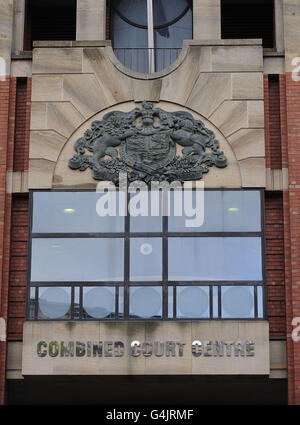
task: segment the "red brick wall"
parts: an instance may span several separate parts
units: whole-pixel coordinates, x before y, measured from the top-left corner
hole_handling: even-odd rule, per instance
[[[266,249],[266,275],[268,315],[270,327],[270,338],[285,338],[286,333],[285,302],[285,272],[284,249],[283,207],[283,202],[282,193],[276,192],[266,192],[265,199]],[[265,121],[265,139],[266,161],[266,167],[272,169],[282,169],[282,139],[284,128],[284,123],[282,122],[284,115],[284,105],[281,100],[280,96],[282,88],[280,85],[280,80],[278,75],[264,75]]]
[[[5,81],[0,81],[0,172],[0,271],[0,317],[4,318],[7,324],[8,296],[9,257],[10,245],[10,219],[11,195],[6,193],[6,182],[7,170],[12,170],[13,147],[14,135],[15,113],[16,80],[12,78],[7,77]],[[7,344],[5,340],[0,343],[0,404],[5,403],[5,382],[6,360],[6,352]]]
[[[7,171],[22,171],[28,169],[29,138],[30,118],[31,80],[23,81],[19,81],[15,78],[7,77],[5,81],[0,81],[0,192],[0,270],[2,271],[0,275],[0,317],[3,317],[7,324],[9,310],[11,310],[10,301],[15,298],[9,292],[9,279],[11,279],[10,269],[15,267],[13,262],[10,257],[11,251],[11,241],[12,195],[6,193],[7,179]],[[6,354],[7,342],[0,342],[0,404],[5,403],[5,384]],[[22,153],[15,162],[14,157],[16,150],[14,146],[17,139]],[[16,252],[16,247],[13,243],[12,252]],[[7,329],[12,325],[8,322]]]
[[[107,1],[106,10],[106,40],[110,40],[110,6],[108,2]]]
[[[29,138],[30,110],[31,81],[31,79],[21,78],[17,80],[16,112],[15,138],[14,149],[14,154],[13,171],[23,171],[28,169]]]
[[[265,109],[265,137],[266,159],[266,167],[273,169],[281,169],[282,167],[281,125],[281,111],[279,75],[264,75],[264,87]]]
[[[11,242],[10,263],[9,286],[9,296],[8,315],[9,319],[8,324],[8,340],[22,340],[23,324],[25,319],[26,291],[27,250],[28,230],[28,195],[14,195],[12,202]]]
[[[266,275],[268,316],[270,328],[270,338],[285,339],[286,328],[285,317],[285,280],[284,245],[283,212],[283,204],[282,193],[276,192],[267,192],[265,198],[265,215],[266,237]]]
[[[284,194],[285,208],[285,223],[287,227],[285,231],[286,253],[286,287],[287,323],[288,345],[288,355],[289,397],[289,404],[300,404],[300,343],[291,341],[291,320],[295,317],[300,317],[300,82],[292,81],[292,73],[286,73],[286,80],[287,144],[286,148],[289,172],[289,191]]]
[[[281,169],[282,167],[281,138],[281,123],[280,98],[279,75],[269,75],[269,119],[270,151],[270,169]]]

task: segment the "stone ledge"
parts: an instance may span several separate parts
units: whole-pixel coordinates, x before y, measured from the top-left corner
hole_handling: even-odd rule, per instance
[[[183,44],[187,44],[193,46],[262,46],[262,39],[211,39],[209,40],[184,40]],[[48,41],[33,41],[33,48],[42,47],[104,47],[112,45],[111,40],[100,40],[64,41],[46,40]]]
[[[212,39],[208,40],[186,40],[183,42],[188,42],[189,45],[194,46],[262,46],[262,39]]]
[[[46,41],[34,41],[33,43],[33,47],[36,48],[62,47],[64,48],[71,47],[69,48],[80,47],[102,47],[111,46],[111,41],[109,40],[100,40],[74,41],[52,41],[48,40]]]

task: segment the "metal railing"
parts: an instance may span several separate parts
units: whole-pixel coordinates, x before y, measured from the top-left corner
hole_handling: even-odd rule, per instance
[[[151,73],[160,71],[166,68],[174,62],[178,57],[181,51],[181,48],[114,48],[115,55],[120,62],[126,67],[136,72],[145,73]]]

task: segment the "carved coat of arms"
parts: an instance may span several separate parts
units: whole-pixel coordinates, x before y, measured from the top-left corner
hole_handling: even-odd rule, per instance
[[[173,112],[168,112],[158,108],[154,108],[151,102],[143,102],[142,109],[136,108],[129,112],[114,111],[105,115],[101,121],[94,121],[90,129],[85,132],[83,137],[76,140],[74,148],[77,153],[68,161],[71,169],[83,171],[90,167],[93,171],[93,179],[98,180],[108,180],[118,184],[119,172],[127,172],[129,182],[141,179],[147,183],[153,181],[179,181],[200,180],[213,164],[221,169],[227,166],[227,159],[221,150],[213,132],[205,127],[201,120],[195,120],[191,114],[183,111]]]

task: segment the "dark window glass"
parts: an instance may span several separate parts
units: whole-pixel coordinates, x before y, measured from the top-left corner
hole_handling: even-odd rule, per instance
[[[30,50],[32,47],[33,41],[56,40],[76,40],[76,10],[77,12],[76,0],[27,0],[26,5],[26,19],[24,39],[24,50]]]
[[[223,39],[232,39],[263,38],[263,46],[266,48],[270,48],[274,47],[274,0],[221,0],[221,31]]]

